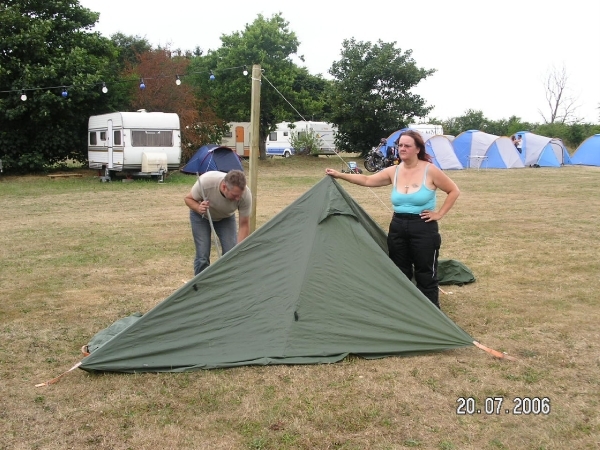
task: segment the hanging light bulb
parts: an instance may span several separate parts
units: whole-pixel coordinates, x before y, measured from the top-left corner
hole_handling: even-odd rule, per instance
[[[144,88],[145,90],[146,84],[145,86],[144,81],[142,77],[140,83],[139,88],[143,90]]]
[[[67,89],[65,88],[63,88],[62,94],[61,94],[63,98],[67,98],[68,94]]]
[[[246,65],[244,65],[243,71],[243,75],[246,76],[248,75],[248,70]]]
[[[175,82],[177,86],[181,85],[181,80],[179,75],[176,75],[176,82]]]
[[[107,89],[106,85],[104,81],[102,84],[102,92],[106,94],[108,91],[108,87]]]
[[[23,89],[21,95],[20,99],[23,101],[26,101],[27,99],[27,95],[26,95],[24,90]]]
[[[212,70],[211,69],[209,78],[212,82],[213,81],[215,80],[215,76]]]

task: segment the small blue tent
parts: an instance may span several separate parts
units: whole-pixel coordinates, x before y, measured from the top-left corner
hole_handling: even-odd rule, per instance
[[[240,158],[231,148],[214,144],[209,144],[200,147],[196,153],[182,169],[182,173],[195,174],[202,174],[208,171],[219,171],[227,173],[231,170],[244,170]]]
[[[596,134],[586,139],[583,143],[581,143],[571,158],[572,164],[595,166],[600,166],[600,134]]]

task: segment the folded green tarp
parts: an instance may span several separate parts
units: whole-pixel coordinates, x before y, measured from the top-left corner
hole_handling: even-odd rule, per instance
[[[460,262],[452,259],[439,259],[438,264],[438,280],[440,285],[456,285],[460,286],[477,281],[470,269]]]

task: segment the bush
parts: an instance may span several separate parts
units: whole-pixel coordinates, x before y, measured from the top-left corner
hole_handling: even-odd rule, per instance
[[[322,139],[312,130],[308,130],[306,131],[292,131],[292,135],[290,138],[290,144],[294,149],[296,154],[302,155],[317,154],[320,150],[323,145]]]

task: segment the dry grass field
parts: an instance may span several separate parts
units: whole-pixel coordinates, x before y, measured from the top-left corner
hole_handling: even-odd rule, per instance
[[[329,365],[247,367],[176,374],[90,374],[76,368],[51,386],[34,387],[64,372],[81,359],[80,348],[98,331],[135,311],[147,312],[193,276],[193,245],[184,198],[195,178],[175,173],[162,184],[150,181],[100,183],[95,173],[81,169],[82,178],[50,179],[46,176],[0,177],[0,449],[443,449],[596,449],[600,447],[600,340],[598,287],[600,283],[600,169],[587,167],[566,167],[558,169],[468,170],[449,172],[463,192],[453,210],[440,223],[443,258],[457,259],[472,269],[478,281],[462,287],[446,286],[441,309],[471,336],[488,346],[517,357],[517,361],[498,360],[475,347],[417,356],[366,360],[354,357]],[[340,159],[298,157],[259,161],[257,227],[262,225],[324,176],[324,167],[342,168]],[[343,186],[385,230],[391,215],[388,188],[368,189],[341,182]],[[456,414],[463,397],[466,411],[475,403],[474,414]],[[540,412],[542,398],[550,408]]]

